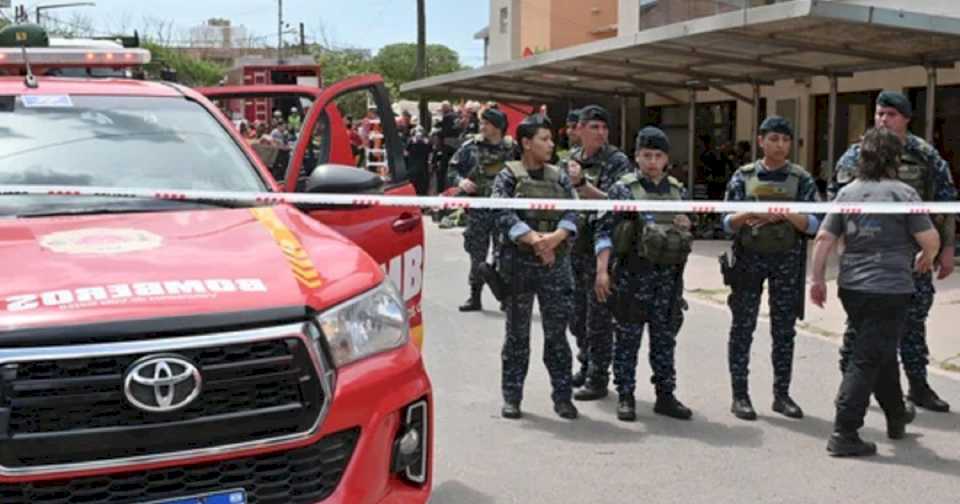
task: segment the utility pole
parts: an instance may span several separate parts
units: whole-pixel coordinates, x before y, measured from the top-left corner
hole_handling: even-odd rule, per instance
[[[417,48],[416,71],[416,77],[418,80],[426,78],[426,27],[425,0],[417,0],[417,21],[418,37]],[[427,99],[421,95],[419,102],[420,125],[427,134],[431,128],[431,119]]]
[[[300,44],[301,50],[301,54],[307,55],[307,50],[305,36],[305,26],[303,22],[300,22],[299,25]]]
[[[278,35],[277,56],[278,64],[283,64],[283,0],[278,0]]]

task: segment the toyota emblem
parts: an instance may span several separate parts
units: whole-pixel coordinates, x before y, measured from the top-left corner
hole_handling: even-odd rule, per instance
[[[128,402],[140,410],[157,413],[171,412],[184,408],[196,399],[201,392],[202,378],[198,368],[185,358],[174,355],[151,355],[138,360],[129,367],[124,378],[124,393]]]

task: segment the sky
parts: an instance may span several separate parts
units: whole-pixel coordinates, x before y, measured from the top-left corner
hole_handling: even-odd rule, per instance
[[[327,41],[335,46],[368,48],[374,51],[393,42],[416,42],[416,0],[283,0],[284,20],[295,27],[303,21],[308,42],[324,35]],[[275,46],[277,27],[277,0],[94,0],[97,6],[52,10],[44,12],[61,20],[70,20],[75,13],[81,13],[95,22],[98,29],[107,32],[125,25],[132,29],[142,27],[145,16],[171,22],[179,29],[186,30],[212,17],[229,18],[233,25],[244,25],[250,34],[262,37],[265,42]],[[483,41],[473,39],[473,35],[488,24],[489,0],[427,0],[427,42],[445,44],[459,53],[462,64],[475,67],[483,66]],[[33,6],[65,2],[62,0],[42,0],[38,1],[23,1],[33,15]],[[10,16],[13,12],[7,8],[4,13]],[[290,35],[290,41],[295,42],[297,37]],[[20,0],[14,0],[13,5],[20,4]]]

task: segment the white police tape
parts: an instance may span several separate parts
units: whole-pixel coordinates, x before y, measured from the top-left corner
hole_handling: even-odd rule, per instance
[[[260,205],[278,204],[305,205],[411,207],[442,209],[490,209],[631,212],[731,213],[744,212],[782,214],[800,213],[883,214],[939,214],[960,213],[960,202],[912,202],[906,203],[884,202],[875,203],[857,202],[732,202],[710,201],[649,201],[477,198],[437,196],[397,196],[354,194],[314,194],[263,192],[241,192],[190,190],[159,190],[128,188],[22,185],[0,185],[0,196],[23,195],[66,196],[196,201]]]

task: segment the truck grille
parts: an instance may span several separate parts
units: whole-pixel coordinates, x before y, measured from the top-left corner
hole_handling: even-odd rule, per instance
[[[246,490],[249,504],[288,504],[313,503],[323,500],[332,494],[346,469],[360,434],[359,428],[327,435],[315,444],[291,451],[190,466],[182,466],[112,475],[87,477],[32,483],[0,485],[0,501],[4,504],[127,504],[161,500],[240,488]]]
[[[305,433],[317,424],[326,400],[324,388],[305,339],[286,333],[273,338],[211,346],[177,348],[178,339],[167,340],[172,346],[159,351],[114,354],[15,362],[3,364],[0,350],[0,465],[9,469],[78,463],[196,450]],[[172,352],[195,363],[203,378],[203,388],[197,399],[183,409],[168,413],[145,412],[131,405],[123,394],[123,374],[136,361],[148,355]]]

